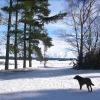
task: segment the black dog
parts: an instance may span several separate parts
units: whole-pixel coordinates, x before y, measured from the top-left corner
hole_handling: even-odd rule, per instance
[[[94,85],[92,82],[90,78],[84,78],[78,75],[77,75],[73,78],[76,79],[77,79],[79,83],[80,87],[80,91],[81,90],[83,85],[86,84],[89,92],[92,92],[92,86],[91,85],[95,86]],[[90,88],[89,89],[89,87],[90,87]],[[91,90],[90,91],[90,89],[91,89]]]

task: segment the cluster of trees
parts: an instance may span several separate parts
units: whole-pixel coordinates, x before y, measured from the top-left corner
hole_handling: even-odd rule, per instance
[[[6,16],[7,31],[6,38],[6,55],[5,66],[5,70],[9,69],[9,54],[13,54],[14,56],[15,65],[15,69],[17,69],[17,60],[18,54],[22,56],[23,58],[23,68],[27,67],[26,66],[26,58],[29,58],[29,67],[32,67],[32,54],[36,54],[40,61],[41,59],[42,61],[43,56],[41,52],[41,48],[38,46],[41,40],[47,51],[47,48],[52,46],[52,38],[49,37],[45,28],[44,27],[44,23],[48,23],[54,21],[56,21],[63,18],[65,15],[66,17],[66,13],[59,13],[56,15],[49,17],[50,11],[48,8],[49,5],[48,0],[9,0],[5,2],[9,3],[5,6],[1,8],[3,13],[2,14],[1,16],[4,17]]]
[[[100,70],[100,1],[98,0],[66,0],[66,11],[68,12],[68,16],[66,21],[65,22],[67,25],[71,27],[71,29],[70,33],[68,32],[59,32],[59,36],[66,41],[73,47],[72,50],[76,52],[77,52],[78,57],[77,60],[76,68],[82,69],[86,68],[88,69],[99,68]]]
[[[1,8],[3,13],[1,14],[0,15],[2,18],[6,20],[7,29],[6,40],[6,51],[5,70],[9,69],[9,54],[13,54],[14,55],[15,65],[15,69],[17,69],[17,59],[19,54],[23,57],[23,68],[27,67],[26,66],[26,59],[29,58],[29,66],[32,67],[32,54],[36,54],[40,61],[42,60],[43,56],[41,52],[41,48],[38,46],[41,40],[43,44],[45,49],[44,50],[46,53],[47,48],[52,46],[52,38],[49,37],[47,32],[45,28],[44,27],[44,23],[56,22],[58,20],[63,18],[67,13],[67,19],[65,22],[67,25],[71,27],[71,29],[70,33],[66,32],[63,32],[63,31],[59,33],[60,38],[64,39],[68,43],[73,47],[73,51],[77,52],[78,58],[77,56],[77,61],[76,68],[82,69],[86,68],[91,69],[97,68],[100,69],[100,9],[99,0],[66,0],[66,13],[59,13],[56,15],[48,17],[50,13],[50,11],[48,8],[49,5],[48,0],[9,0],[7,1],[8,5]],[[1,19],[0,21],[1,23],[5,24]],[[5,16],[6,14],[6,18],[4,18]],[[45,57],[45,53],[44,53],[44,54]]]

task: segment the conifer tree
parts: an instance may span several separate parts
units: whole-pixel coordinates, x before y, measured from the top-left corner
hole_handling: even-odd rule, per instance
[[[51,44],[52,39],[50,37],[49,38],[47,34],[43,33],[44,31],[44,23],[55,22],[60,19],[62,19],[65,15],[66,17],[66,13],[60,13],[54,16],[48,17],[48,16],[50,12],[49,8],[48,10],[49,3],[48,5],[48,0],[38,0],[38,1],[36,0],[32,1],[30,0],[23,3],[28,5],[26,5],[27,10],[26,10],[28,15],[26,19],[27,19],[27,25],[29,25],[29,37],[27,38],[29,41],[29,50],[28,48],[29,54],[29,64],[30,68],[32,65],[31,63],[32,59],[31,55],[33,52],[38,55],[39,59],[41,60],[42,57],[43,59],[41,52],[41,48],[38,47],[40,39],[43,43],[44,42],[43,44],[48,47],[52,46],[52,42]],[[45,42],[44,40],[45,37]]]
[[[18,30],[18,0],[16,2],[16,7],[15,5],[16,9],[15,14],[16,14],[15,17],[16,15],[15,24],[15,39],[14,48],[14,52],[15,64],[15,69],[17,69],[17,56],[18,48],[17,50],[18,46],[17,40]]]
[[[10,34],[11,24],[12,10],[12,0],[10,0],[10,3],[9,4],[11,5],[3,7],[2,10],[6,12],[6,14],[7,12],[9,16],[8,20],[8,24],[7,29],[8,27],[7,32],[7,37],[6,50],[6,56],[5,65],[5,69],[6,71],[9,67],[9,55],[10,47],[9,49],[10,43]]]
[[[23,68],[27,67],[26,66],[26,60],[28,56],[29,62],[29,67],[32,67],[32,54],[38,55],[37,56],[40,61],[43,57],[42,54],[40,46],[39,48],[40,41],[42,41],[44,46],[47,48],[52,46],[52,38],[49,37],[47,33],[44,32],[44,23],[56,22],[58,20],[63,19],[64,16],[66,16],[66,13],[62,13],[60,12],[59,14],[49,17],[47,16],[50,14],[50,10],[48,9],[49,3],[48,5],[48,0],[10,0],[9,2],[10,6],[9,7],[5,7],[4,6],[3,11],[6,11],[9,15],[7,37],[6,54],[6,58],[5,69],[8,69],[9,61],[9,53],[10,49],[14,55],[15,61],[15,69],[17,69],[17,56],[18,52],[22,52],[23,56]],[[12,45],[10,43],[10,38],[11,36],[14,37],[14,41]],[[15,17],[15,20],[12,24],[11,21],[12,14],[13,12],[13,17]],[[13,27],[11,29],[11,26],[15,26]],[[20,24],[20,27],[17,26]],[[19,14],[21,15],[18,15]]]

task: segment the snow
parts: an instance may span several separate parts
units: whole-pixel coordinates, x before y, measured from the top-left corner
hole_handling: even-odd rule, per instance
[[[7,71],[3,71],[4,65],[0,65],[1,70],[0,73],[0,100],[95,100],[100,100],[99,95],[100,97],[100,71],[98,70],[75,70],[70,67],[72,66],[68,66],[68,62],[54,61],[49,61],[47,65],[49,66],[47,68],[43,68],[43,63],[39,63],[38,61],[33,61],[34,66],[33,68],[29,68],[16,70],[13,70],[13,65],[13,61],[9,61],[12,63],[10,66],[11,70]],[[93,92],[88,92],[88,91],[85,85],[83,86],[82,90],[79,90],[79,85],[77,81],[72,78],[76,75],[79,75],[85,77],[89,77],[95,85],[94,87],[93,85]],[[18,64],[20,68],[22,67],[22,61],[19,61]]]

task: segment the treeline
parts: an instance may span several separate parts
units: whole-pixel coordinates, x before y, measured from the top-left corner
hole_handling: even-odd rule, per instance
[[[42,61],[54,60],[63,61],[74,61],[75,60],[76,61],[78,59],[74,58],[53,58],[47,57],[49,58],[43,58]],[[17,60],[23,60],[23,57],[17,57]],[[0,56],[0,59],[5,59],[7,57],[3,56]],[[33,58],[32,56],[32,60],[36,60],[39,61],[39,59],[37,58]],[[14,57],[11,56],[8,58],[14,60]],[[26,59],[27,60],[29,60],[28,56]]]
[[[29,63],[29,67],[32,67],[32,54],[36,55],[41,62],[43,58],[43,55],[41,51],[41,48],[39,47],[40,41],[42,42],[45,48],[45,51],[50,47],[52,46],[52,38],[49,37],[47,32],[45,28],[44,29],[44,24],[47,23],[51,22],[55,22],[58,20],[63,18],[68,13],[59,13],[53,16],[49,17],[50,11],[48,8],[49,5],[48,0],[10,0],[6,1],[6,0],[5,1],[7,5],[2,7],[0,6],[2,11],[1,16],[3,20],[2,19],[1,24],[6,25],[7,25],[6,42],[6,53],[5,66],[5,70],[9,69],[9,62],[10,56],[8,55],[13,54],[14,56],[14,61],[15,69],[17,69],[17,59],[20,54],[22,58],[23,56],[23,68],[27,67],[26,66],[26,61],[28,57]]]

